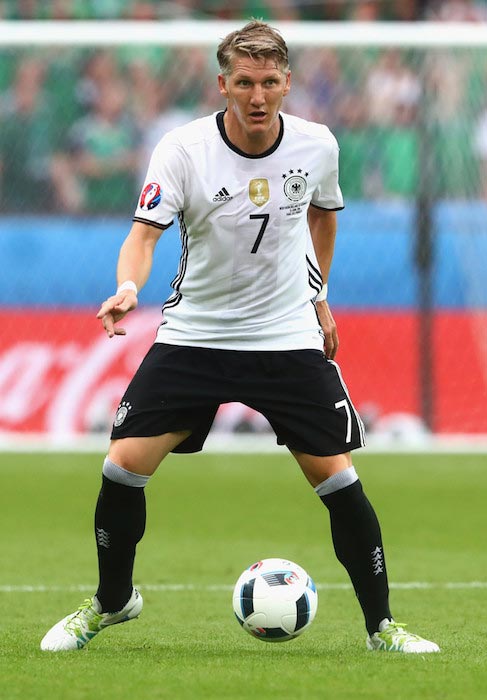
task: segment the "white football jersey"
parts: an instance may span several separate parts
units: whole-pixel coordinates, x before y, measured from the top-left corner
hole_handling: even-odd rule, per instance
[[[310,204],[329,210],[343,209],[343,201],[338,182],[338,144],[327,127],[285,114],[280,115],[280,135],[270,150],[258,155],[250,155],[242,152],[227,139],[222,111],[175,129],[164,136],[154,150],[134,219],[166,229],[178,215],[182,248],[179,268],[172,282],[173,293],[163,305],[163,318],[156,341],[172,344],[244,350],[323,349],[323,338],[312,299],[321,286],[319,271],[311,251],[307,212]]]

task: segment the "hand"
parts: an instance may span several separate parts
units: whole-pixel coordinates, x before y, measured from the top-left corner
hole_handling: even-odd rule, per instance
[[[327,301],[320,301],[315,303],[319,321],[325,337],[325,345],[324,350],[327,358],[333,360],[338,352],[339,342],[337,327]]]
[[[135,308],[138,303],[137,296],[133,290],[125,290],[108,298],[101,306],[96,317],[101,320],[104,328],[109,338],[115,335],[126,335],[126,329],[114,327],[127,313]]]

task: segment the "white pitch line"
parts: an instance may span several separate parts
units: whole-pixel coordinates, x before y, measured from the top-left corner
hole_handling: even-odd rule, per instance
[[[450,590],[487,589],[487,581],[468,581],[466,582],[391,582],[389,585],[391,589],[408,590],[419,590],[423,589],[430,590]],[[63,586],[49,585],[0,585],[0,593],[43,593],[66,592],[93,592],[96,588],[96,584],[80,584]],[[232,591],[234,586],[226,584],[207,584],[203,585],[187,583],[189,584],[141,584],[136,587],[142,591],[167,592],[195,591],[212,592],[223,592]],[[348,583],[318,583],[317,590],[350,590],[352,585]]]

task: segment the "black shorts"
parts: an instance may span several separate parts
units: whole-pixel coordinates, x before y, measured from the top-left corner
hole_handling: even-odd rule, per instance
[[[337,364],[329,360],[318,350],[264,351],[244,351],[213,349],[155,343],[147,354],[126,390],[115,417],[111,438],[154,436],[175,431],[190,430],[192,434],[175,448],[174,452],[195,452],[202,449],[220,404],[231,402],[240,402],[258,411],[267,418],[277,437],[277,442],[293,450],[319,456],[340,454],[364,445],[364,426],[351,401]]]

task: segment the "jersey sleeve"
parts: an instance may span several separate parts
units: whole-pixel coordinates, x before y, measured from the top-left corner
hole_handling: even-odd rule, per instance
[[[323,154],[323,161],[324,165],[322,177],[311,198],[311,204],[319,208],[330,210],[340,210],[344,208],[343,198],[338,179],[338,161],[339,149],[336,141],[333,136],[333,141],[327,143],[327,147]]]
[[[184,159],[181,146],[165,136],[155,148],[151,157],[147,173],[137,205],[133,220],[151,224],[158,228],[165,229],[171,225],[176,214],[184,208],[184,194],[183,190],[184,172]]]

